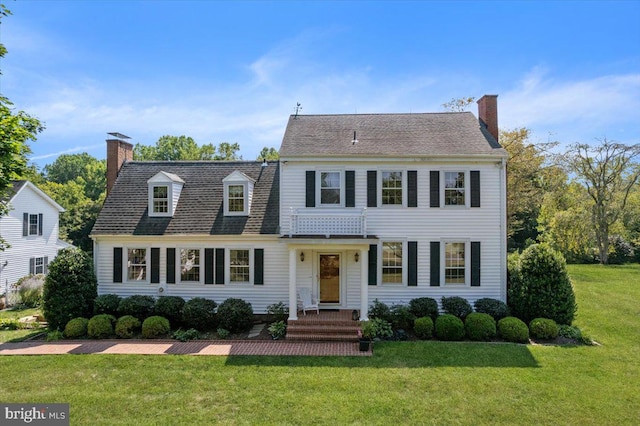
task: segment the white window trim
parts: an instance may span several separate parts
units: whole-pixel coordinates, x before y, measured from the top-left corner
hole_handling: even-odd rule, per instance
[[[446,287],[470,287],[471,275],[471,254],[470,239],[442,239],[440,246],[440,255],[441,263],[440,268],[441,286]],[[465,244],[465,283],[446,283],[446,243],[461,243]]]
[[[407,206],[407,171],[403,169],[385,169],[381,170],[378,170],[377,177],[377,188],[379,188],[377,192],[377,205],[383,208],[403,208]],[[402,204],[383,204],[383,199],[382,195],[383,189],[383,172],[398,172],[402,173],[401,187],[402,191]]]
[[[33,272],[34,270],[34,275],[41,274],[45,275],[45,256],[38,256],[40,257],[36,257],[32,258],[34,259],[33,263],[34,265]],[[41,264],[42,272],[39,272],[37,271],[38,265],[36,264],[39,259],[42,261],[42,266]]]
[[[328,169],[321,170],[316,170],[316,206],[322,208],[339,208],[345,207],[345,197],[346,193],[345,188],[345,175],[344,170]],[[321,201],[321,194],[322,188],[321,184],[322,180],[321,177],[322,173],[339,173],[340,185],[340,204],[323,204]]]
[[[177,270],[176,283],[183,284],[204,284],[204,252],[201,247],[189,246],[181,246],[176,248],[176,266]],[[184,250],[197,250],[199,253],[199,281],[186,280],[182,280],[182,274],[181,251]]]
[[[173,185],[170,183],[150,183],[148,190],[148,211],[150,217],[173,217]],[[154,212],[153,207],[154,209],[154,187],[167,187],[167,199],[168,207],[167,212]]]
[[[378,247],[378,259],[379,259],[377,267],[378,271],[378,285],[398,288],[407,286],[408,268],[408,251],[407,253],[408,246],[406,238],[386,238],[380,240]],[[391,243],[394,242],[400,242],[402,245],[402,283],[385,283],[383,280],[383,247],[384,243]]]
[[[150,273],[150,252],[149,248],[145,247],[132,246],[130,247],[125,247],[123,251],[125,270],[124,269],[125,276],[123,281],[127,283],[150,283],[149,271]],[[145,268],[146,268],[144,280],[129,280],[129,250],[145,250]]]
[[[39,214],[38,213],[34,214],[30,213],[28,215],[28,229],[27,236],[31,237],[32,236],[39,236],[39,230],[41,225],[40,222]],[[35,233],[31,233],[31,225],[32,227],[31,221],[31,217],[35,217],[36,219],[35,228],[36,226]],[[43,215],[43,219],[44,221],[44,217]]]
[[[470,207],[470,174],[469,170],[456,168],[457,169],[441,169],[440,172],[441,173],[440,180],[440,205],[445,208],[456,209],[462,209]],[[465,186],[464,187],[465,196],[464,197],[465,201],[464,205],[449,205],[445,204],[446,196],[445,194],[446,190],[446,173],[448,172],[464,173]]]
[[[224,216],[249,216],[250,212],[249,199],[249,182],[245,181],[230,181],[224,183]],[[244,210],[236,212],[229,210],[229,186],[243,186]]]
[[[239,246],[237,247],[233,247],[225,248],[225,285],[238,286],[248,286],[253,285],[254,279],[254,251],[253,247],[245,247]],[[233,250],[247,250],[249,253],[249,281],[241,282],[231,281],[231,256],[230,252]]]

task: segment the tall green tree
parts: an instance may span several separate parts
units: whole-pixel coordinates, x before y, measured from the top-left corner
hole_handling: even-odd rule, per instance
[[[71,181],[75,181],[83,186],[83,190],[89,199],[96,200],[105,192],[106,178],[106,164],[104,160],[99,160],[85,152],[78,154],[65,154],[61,155],[52,163],[44,167],[44,175],[48,181],[60,184],[65,184]]]
[[[640,156],[640,144],[627,145],[610,141],[605,138],[597,145],[592,145],[576,143],[570,146],[560,159],[569,173],[575,175],[577,181],[584,185],[590,198],[591,221],[595,234],[600,263],[607,264],[609,256],[609,239],[611,227],[620,219],[625,211],[629,195],[640,177],[640,164],[637,160]]]
[[[212,144],[198,145],[193,138],[185,136],[176,136],[166,135],[159,138],[155,145],[150,146],[137,143],[134,148],[134,160],[149,161],[212,160],[220,160],[229,161],[242,159],[238,152],[240,148],[238,143],[231,144],[227,142],[223,142],[216,146]]]
[[[272,147],[268,148],[269,147],[263,147],[257,158],[257,160],[265,160],[265,159],[269,161],[272,160],[276,161],[279,160],[279,153],[276,149]]]

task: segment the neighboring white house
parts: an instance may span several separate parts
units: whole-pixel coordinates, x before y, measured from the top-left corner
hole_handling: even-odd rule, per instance
[[[234,296],[251,302],[256,313],[264,313],[268,305],[281,301],[290,305],[290,319],[296,319],[296,295],[299,288],[308,287],[323,309],[357,309],[366,320],[370,303],[376,298],[387,303],[406,303],[417,297],[463,296],[471,302],[484,296],[506,301],[506,152],[498,145],[497,96],[491,95],[478,100],[480,121],[472,113],[291,115],[280,148],[280,162],[133,162],[130,143],[115,139],[108,140],[108,196],[92,232],[99,293],[166,295],[210,298],[218,302]]]
[[[9,212],[5,215],[0,217],[0,235],[10,247],[0,253],[0,294],[4,294],[21,278],[30,274],[47,274],[48,265],[56,256],[59,250],[71,245],[59,239],[59,214],[66,211],[46,194],[29,181],[22,180],[13,182],[13,186],[8,196]]]

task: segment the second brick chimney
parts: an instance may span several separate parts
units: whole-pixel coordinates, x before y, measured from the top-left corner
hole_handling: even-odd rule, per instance
[[[497,99],[498,95],[485,95],[477,101],[478,107],[478,116],[480,122],[497,141],[499,137],[497,105]]]
[[[107,172],[107,180],[106,187],[107,195],[109,194],[118,176],[120,169],[125,162],[133,160],[133,146],[132,144],[120,139],[106,139],[107,147],[107,166],[106,164]]]

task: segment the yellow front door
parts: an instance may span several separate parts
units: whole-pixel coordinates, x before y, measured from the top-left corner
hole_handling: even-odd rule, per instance
[[[319,276],[320,298],[320,303],[340,304],[340,254],[319,254]]]

